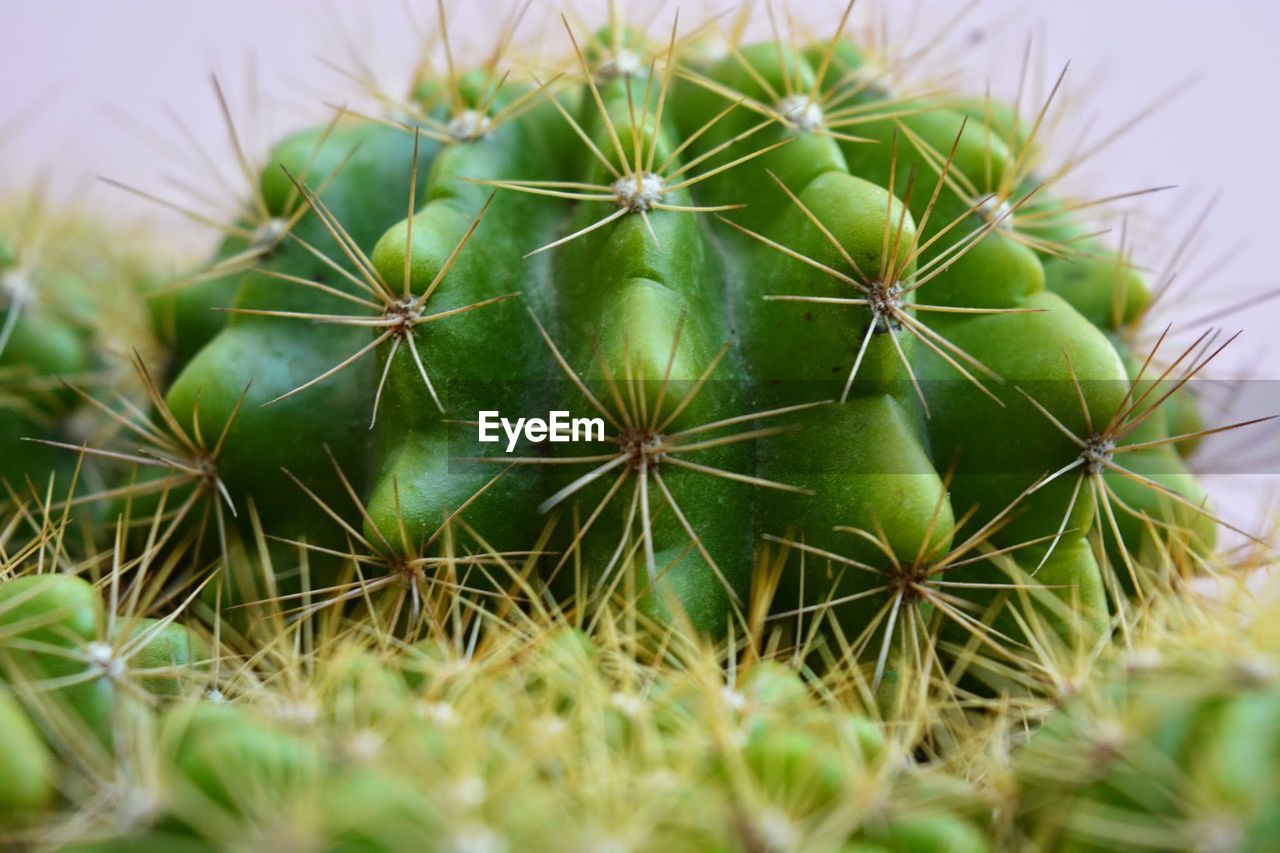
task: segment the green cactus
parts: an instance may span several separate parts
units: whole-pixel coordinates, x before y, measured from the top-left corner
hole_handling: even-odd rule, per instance
[[[268,534],[312,542],[315,569],[353,599],[362,585],[340,567],[344,538],[385,577],[374,590],[424,589],[461,552],[526,553],[551,524],[543,575],[561,598],[596,608],[613,601],[658,627],[685,621],[714,637],[744,626],[752,551],[765,537],[792,550],[775,608],[830,623],[880,675],[916,633],[931,639],[940,619],[971,633],[985,629],[967,611],[997,611],[1020,584],[1050,589],[1096,632],[1153,583],[1151,541],[1181,536],[1202,554],[1212,548],[1216,523],[1180,459],[1160,406],[1187,378],[1171,371],[1154,378],[1120,335],[1149,304],[1148,288],[1123,256],[1109,255],[1073,216],[1082,203],[1053,200],[1033,179],[1044,158],[1039,133],[1053,98],[1032,118],[997,103],[933,98],[867,81],[876,60],[845,37],[843,22],[831,39],[801,51],[783,40],[737,47],[716,62],[685,48],[677,26],[657,43],[617,21],[591,36],[566,25],[575,65],[564,80],[511,84],[496,60],[413,88],[407,126],[344,115],[279,145],[253,191],[256,225],[281,224],[266,247],[235,226],[197,288],[179,292],[177,333],[195,341],[148,431],[164,431],[181,467],[153,464],[139,487],[212,506],[224,552],[230,516],[252,501]],[[545,409],[599,416],[607,435],[573,452],[486,449],[469,429],[484,411]],[[519,583],[508,560],[501,566],[472,565],[446,582],[493,593]],[[198,303],[218,310],[236,281],[226,326],[199,318]],[[1012,556],[1019,578],[974,552],[989,545]]]
[[[811,683],[782,662],[758,661],[726,680],[717,657],[698,652],[683,665],[641,663],[614,637],[548,622],[532,637],[498,624],[460,658],[439,636],[416,648],[346,633],[317,612],[297,622],[264,618],[250,637],[234,638],[226,625],[210,666],[170,664],[198,643],[141,621],[128,634],[152,639],[112,680],[117,696],[131,684],[159,687],[125,726],[117,716],[111,758],[99,767],[96,742],[62,729],[39,679],[16,682],[23,695],[0,693],[11,737],[0,829],[6,838],[58,838],[64,843],[222,845],[276,838],[362,849],[399,849],[474,836],[539,850],[567,840],[664,839],[680,846],[816,845],[826,849],[854,842],[909,848],[915,838],[981,850],[991,808],[981,792],[962,780],[910,760],[905,742],[870,717],[818,698]],[[35,575],[1,582],[5,653],[11,656],[44,637],[51,648],[71,648],[99,630],[103,605],[95,590],[72,577]],[[544,793],[550,778],[579,802],[569,823]],[[60,829],[60,809],[99,804],[75,830]],[[234,648],[247,638],[249,658]],[[625,794],[623,813],[611,799]]]
[[[154,695],[173,696],[187,689],[187,681],[177,676],[208,661],[209,653],[202,640],[176,621],[182,612],[178,610],[162,620],[105,614],[100,596],[90,583],[76,576],[60,574],[30,574],[0,583],[0,653],[3,657],[5,679],[37,688],[45,697],[66,707],[85,729],[110,745],[119,716],[130,713],[129,705]]]
[[[1157,631],[1195,572],[1237,569],[1215,551],[1221,526],[1187,460],[1209,427],[1190,385],[1226,345],[1210,330],[1186,346],[1140,343],[1165,287],[1095,231],[1092,210],[1151,190],[1078,200],[1063,185],[1081,158],[1056,161],[1048,135],[1063,79],[1035,107],[911,83],[875,38],[850,29],[851,5],[819,39],[778,27],[762,42],[741,40],[749,18],[646,32],[613,9],[600,30],[565,17],[561,67],[517,59],[520,7],[479,62],[454,49],[442,3],[435,10],[444,63],[423,62],[402,94],[369,88],[376,114],[344,109],[286,137],[256,166],[217,81],[214,91],[248,195],[225,223],[144,190],[117,185],[217,229],[220,242],[203,262],[167,282],[123,249],[124,235],[46,212],[40,196],[0,218],[0,706],[12,743],[0,764],[0,839],[24,844],[355,849],[627,846],[726,849],[986,850],[1010,842],[1083,848],[1130,842],[1177,848],[1189,839],[1264,849],[1274,833],[1276,701],[1270,678],[1221,678],[1191,666],[1085,684],[1112,644]],[[1017,759],[982,765],[990,732],[1018,731]],[[1167,789],[1146,784],[1170,765],[1188,778]]]
[[[18,824],[38,814],[52,803],[55,792],[54,762],[37,729],[18,700],[6,689],[0,696],[0,717],[10,740],[3,757],[3,788],[0,792],[0,821],[7,825]]]
[[[142,295],[154,277],[143,259],[130,249],[111,250],[111,235],[85,215],[57,213],[43,191],[32,191],[22,202],[0,209],[0,479],[8,484],[5,498],[30,500],[32,490],[43,497],[55,473],[60,497],[76,477],[76,459],[48,443],[93,444],[110,434],[109,423],[64,382],[102,393],[118,393],[137,401],[139,389],[131,377],[127,358],[131,349],[152,359],[157,353]],[[80,481],[86,493],[101,482],[95,471],[80,471]]]
[[[1280,695],[1276,688],[1274,637],[1249,625],[1243,629],[1250,641],[1241,643],[1240,630],[1196,625],[1211,611],[1177,623],[1175,631],[1125,658],[1049,718],[1015,753],[1014,769],[1019,786],[1019,813],[1023,832],[1037,845],[1075,849],[1109,849],[1123,838],[1154,847],[1209,847],[1251,850],[1270,849],[1276,842],[1277,749],[1280,744]],[[1264,617],[1271,608],[1252,604],[1245,610]]]

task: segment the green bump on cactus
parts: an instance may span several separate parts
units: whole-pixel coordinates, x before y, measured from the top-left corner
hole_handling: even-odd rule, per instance
[[[55,795],[56,776],[55,763],[38,730],[19,701],[7,687],[0,690],[0,727],[5,733],[5,749],[0,752],[0,826],[23,823],[37,815],[52,803]]]
[[[192,809],[197,812],[203,811],[199,798],[234,815],[260,814],[274,805],[270,800],[263,802],[263,795],[276,799],[287,796],[290,790],[312,781],[320,771],[322,761],[313,744],[303,737],[286,731],[262,719],[254,713],[231,705],[199,702],[191,705],[178,705],[171,709],[165,723],[165,737],[170,740],[176,776],[174,783],[181,786],[180,796],[191,795]],[[244,779],[252,779],[252,785],[245,787]]]
[[[128,645],[141,644],[130,660],[130,667],[135,672],[139,684],[154,695],[169,697],[180,695],[184,687],[182,674],[206,666],[210,659],[210,653],[202,638],[180,623],[144,618],[136,621],[128,633]],[[155,675],[145,674],[151,671],[160,671]]]

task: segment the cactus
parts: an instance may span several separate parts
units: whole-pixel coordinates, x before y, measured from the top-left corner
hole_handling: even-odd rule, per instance
[[[1051,715],[1014,753],[1021,831],[1036,845],[1106,850],[1123,838],[1152,847],[1202,847],[1220,849],[1267,849],[1276,843],[1275,793],[1277,786],[1275,753],[1280,726],[1280,700],[1276,688],[1274,632],[1265,623],[1274,606],[1234,593],[1224,602],[1195,606],[1179,604],[1152,620],[1157,628],[1128,654],[1117,655],[1092,683]]]
[[[1184,673],[1093,683],[1118,642],[1173,628],[1166,611],[1201,574],[1238,571],[1216,550],[1219,527],[1262,541],[1216,517],[1187,460],[1203,437],[1257,422],[1207,426],[1190,385],[1227,345],[1210,330],[1181,348],[1168,331],[1142,344],[1165,285],[1094,232],[1093,211],[1155,190],[1074,199],[1062,184],[1082,159],[1055,160],[1049,134],[1063,79],[1034,107],[913,83],[874,36],[853,31],[852,5],[818,38],[781,26],[754,43],[724,21],[632,26],[615,8],[603,28],[562,17],[563,63],[524,77],[516,10],[477,62],[458,50],[442,3],[435,8],[442,63],[425,58],[402,94],[353,74],[377,108],[341,110],[284,138],[257,164],[218,81],[214,93],[247,194],[235,215],[222,222],[147,189],[110,182],[218,230],[212,255],[169,282],[125,250],[98,257],[125,236],[46,212],[38,194],[0,227],[0,713],[12,733],[0,805],[5,840],[63,845],[562,848],[568,843],[761,849],[984,850],[1013,838],[1045,845],[1184,840],[1187,795],[1134,794],[1139,771],[1091,749],[1103,706],[1118,713],[1244,834],[1268,839],[1272,780],[1243,744],[1275,733],[1270,692]],[[1015,759],[984,767],[979,747],[1035,729]]]
[[[793,552],[776,598],[782,612],[813,612],[849,636],[857,654],[881,671],[917,631],[933,636],[938,618],[968,632],[984,630],[966,611],[998,609],[1026,579],[1076,604],[1079,620],[1100,630],[1152,581],[1140,553],[1154,530],[1211,549],[1216,521],[1183,468],[1159,406],[1204,365],[1155,377],[1116,334],[1143,312],[1146,286],[1131,265],[1095,246],[1066,271],[1063,256],[1084,230],[1072,214],[1089,203],[1057,200],[1031,181],[1045,158],[1038,137],[1053,96],[1030,121],[997,105],[944,101],[867,82],[876,61],[838,30],[809,48],[777,33],[771,43],[735,46],[718,62],[687,46],[677,24],[657,42],[615,20],[596,34],[566,24],[572,67],[557,79],[516,85],[502,72],[500,51],[475,71],[447,70],[412,89],[408,122],[345,116],[284,141],[261,174],[254,205],[263,220],[288,223],[268,251],[230,235],[208,275],[220,281],[230,265],[240,284],[228,320],[176,375],[163,403],[184,435],[218,435],[217,454],[191,440],[186,465],[215,473],[229,510],[253,500],[269,533],[340,549],[358,526],[361,551],[394,574],[421,574],[434,546],[528,550],[542,526],[531,505],[555,521],[546,576],[560,597],[594,607],[618,602],[659,627],[683,620],[716,637],[745,624],[752,549],[764,537]],[[597,415],[607,426],[604,440],[570,452],[487,452],[464,427],[483,410],[545,409]],[[334,517],[353,491],[359,511],[335,531],[289,480],[294,479]],[[989,544],[1012,557],[1020,576],[972,552]],[[1020,440],[1012,447],[984,428],[994,417]],[[370,196],[370,183],[399,190]]]
[[[415,845],[476,841],[537,850],[563,843],[654,842],[661,838],[682,846],[835,846],[861,842],[895,849],[918,842],[983,851],[991,804],[972,784],[912,759],[907,734],[889,732],[874,718],[818,696],[816,685],[783,663],[758,660],[727,674],[718,652],[690,647],[666,662],[643,663],[630,650],[640,638],[614,625],[594,637],[553,615],[532,633],[497,622],[472,644],[438,632],[411,646],[380,634],[354,634],[319,611],[291,620],[287,602],[263,602],[245,634],[221,622],[207,640],[122,619],[119,630],[146,642],[88,683],[108,690],[112,757],[102,759],[100,741],[63,713],[87,707],[82,698],[59,696],[70,688],[14,677],[0,707],[10,728],[2,823],[7,841],[218,846],[286,837],[316,845],[406,849]],[[0,648],[12,664],[27,648],[73,649],[102,632],[111,598],[130,598],[110,580],[99,589],[73,576],[32,574],[0,582]],[[559,780],[557,800],[547,800],[547,779]],[[474,612],[456,605],[453,617],[466,623]],[[65,821],[71,809],[81,810],[75,828]],[[139,602],[160,589],[145,582]],[[573,804],[571,826],[560,811]]]
[[[0,478],[8,484],[7,499],[29,500],[32,490],[43,497],[55,473],[59,490],[66,490],[76,472],[76,458],[53,447],[19,443],[30,439],[77,444],[100,442],[111,436],[110,422],[84,398],[90,392],[103,395],[120,394],[136,402],[142,396],[128,363],[131,351],[151,360],[159,355],[142,296],[156,278],[140,250],[126,248],[138,238],[127,237],[125,247],[113,248],[111,234],[85,214],[59,212],[45,189],[33,189],[24,198],[12,200],[0,214],[0,415]],[[87,491],[102,480],[92,471],[79,472]],[[67,387],[68,382],[85,391],[79,394]]]

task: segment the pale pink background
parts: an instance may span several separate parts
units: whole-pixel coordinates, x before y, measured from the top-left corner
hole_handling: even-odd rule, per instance
[[[317,0],[218,0],[209,3],[154,0],[0,0],[0,188],[21,188],[39,173],[50,173],[59,192],[111,211],[123,221],[148,223],[179,265],[212,243],[211,233],[93,179],[100,174],[173,196],[172,177],[212,190],[216,199],[229,200],[165,116],[166,104],[179,114],[230,176],[234,166],[207,76],[217,70],[254,152],[288,128],[325,116],[323,102],[360,103],[355,86],[322,64],[320,56],[351,66],[344,43],[355,44],[393,90],[402,87],[417,46],[404,9],[412,4],[420,21],[431,20],[435,4],[421,0],[346,3]],[[1142,237],[1138,257],[1156,267],[1169,253],[1176,223],[1186,225],[1215,192],[1222,191],[1196,265],[1195,303],[1170,316],[1190,317],[1280,284],[1275,271],[1279,157],[1280,1],[1248,0],[986,0],[952,34],[940,56],[963,64],[977,93],[990,81],[995,92],[1012,93],[1028,36],[1048,84],[1067,59],[1077,126],[1096,116],[1098,129],[1117,125],[1184,80],[1194,84],[1093,160],[1075,186],[1096,195],[1176,183],[1175,191],[1129,205],[1149,212],[1133,229]],[[1223,358],[1223,371],[1280,380],[1280,301],[1221,321],[1226,330],[1247,332]],[[507,0],[453,2],[455,31],[483,45],[511,5]],[[1257,478],[1229,477],[1233,517],[1248,518],[1258,513]],[[959,0],[921,0],[916,32],[932,31],[962,7]],[[567,45],[551,14],[559,4],[536,0],[531,17],[552,20],[544,41],[558,49]],[[837,16],[842,0],[794,0],[807,19]],[[707,8],[722,11],[733,4],[687,0],[680,3],[683,21],[702,21]],[[860,7],[891,7],[900,26],[908,15],[901,0],[860,0]],[[246,81],[254,75],[261,83],[256,112]],[[1259,433],[1257,441],[1280,445],[1276,432]],[[676,4],[667,2],[657,19],[668,22]],[[858,8],[854,20],[865,20],[869,8]],[[1206,266],[1217,273],[1198,281]],[[588,11],[601,5],[578,0]]]

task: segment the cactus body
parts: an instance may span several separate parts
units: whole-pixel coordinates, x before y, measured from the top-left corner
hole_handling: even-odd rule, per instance
[[[1092,202],[1065,197],[1046,126],[1057,86],[1042,109],[914,85],[877,42],[840,25],[817,40],[783,31],[743,44],[727,23],[650,35],[613,14],[598,31],[566,17],[563,73],[512,74],[513,33],[477,59],[444,38],[441,70],[426,60],[404,93],[375,91],[375,115],[346,111],[283,138],[259,169],[227,128],[250,193],[207,259],[169,283],[126,255],[107,264],[116,235],[49,218],[52,253],[33,252],[33,203],[0,223],[0,722],[0,841],[98,848],[984,850],[1009,846],[1267,849],[1275,846],[1280,705],[1268,670],[1234,654],[1231,679],[1195,666],[1088,682],[1198,583],[1234,570],[1190,458],[1208,429],[1190,382],[1221,349],[1210,331],[1180,353],[1139,343],[1165,287],[1094,230]],[[1185,626],[1215,622],[1190,604]],[[983,750],[1016,742],[992,767]]]

